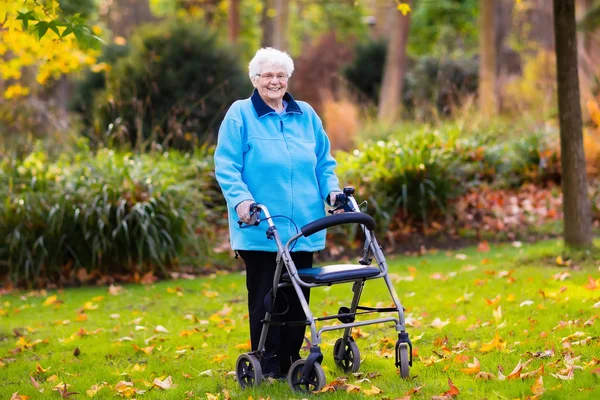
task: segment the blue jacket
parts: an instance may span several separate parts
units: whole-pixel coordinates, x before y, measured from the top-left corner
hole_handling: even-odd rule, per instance
[[[330,192],[339,189],[339,183],[334,171],[336,163],[330,153],[330,143],[319,117],[311,106],[301,101],[296,102],[290,94],[286,93],[283,98],[287,103],[287,110],[280,116],[264,102],[256,90],[249,99],[236,101],[229,109],[220,127],[214,158],[216,177],[227,202],[231,248],[237,250],[278,251],[275,242],[266,238],[267,223],[263,222],[259,226],[246,229],[239,229],[236,206],[246,199],[266,205],[272,216],[281,215],[291,218],[299,229],[308,223],[326,215],[324,201]],[[325,230],[305,238],[300,238],[292,250],[296,251],[318,251],[325,247]],[[286,218],[273,218],[284,245],[296,232],[296,227]]]

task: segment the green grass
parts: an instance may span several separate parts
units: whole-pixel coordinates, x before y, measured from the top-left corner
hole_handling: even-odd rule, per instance
[[[382,374],[369,380],[384,392],[370,397],[363,394],[372,385],[367,382],[358,383],[362,393],[350,395],[342,390],[317,395],[321,399],[366,398],[397,398],[416,386],[424,386],[412,399],[430,399],[449,390],[448,377],[457,386],[460,399],[513,399],[530,397],[536,378],[498,380],[498,365],[508,376],[519,361],[530,360],[532,353],[553,350],[555,354],[548,358],[535,358],[522,372],[534,371],[544,364],[542,399],[588,399],[600,397],[598,369],[600,365],[587,366],[600,352],[600,323],[597,319],[600,309],[593,306],[600,301],[600,290],[587,290],[588,277],[600,278],[598,261],[563,268],[542,262],[561,254],[561,241],[553,240],[516,248],[509,244],[493,246],[488,253],[479,253],[473,248],[447,253],[443,251],[421,257],[389,257],[390,269],[399,296],[413,325],[409,329],[417,355],[409,380],[399,379],[393,360],[380,356],[379,340],[396,337],[392,326],[366,326],[360,331],[369,336],[357,338],[362,360],[360,372]],[[15,392],[35,399],[60,398],[60,394],[51,388],[60,382],[68,383],[79,398],[87,398],[86,391],[96,384],[107,383],[95,396],[102,399],[118,397],[115,387],[121,381],[133,382],[136,388],[149,391],[134,397],[145,399],[209,398],[208,393],[224,398],[223,389],[234,399],[262,398],[281,399],[299,399],[311,396],[293,393],[284,382],[267,383],[251,390],[240,390],[232,374],[237,356],[246,350],[235,347],[248,343],[245,278],[237,273],[190,280],[162,282],[146,286],[128,285],[116,296],[110,295],[106,287],[91,287],[43,292],[15,292],[0,296],[0,398],[7,399]],[[351,292],[349,284],[313,289],[312,309],[315,314],[335,313],[340,305],[349,305]],[[333,364],[332,349],[340,331],[324,333],[323,363],[328,383],[344,374]],[[363,305],[390,304],[382,281],[369,281],[363,295]],[[496,380],[484,381],[462,372],[475,356],[480,362],[481,370],[495,375]],[[565,367],[566,354],[577,357],[573,380],[561,380],[553,376]],[[491,342],[496,332],[505,342],[507,347],[484,353],[480,350],[483,344]],[[166,391],[152,386],[153,379],[171,376],[175,387]],[[37,339],[49,341],[13,354],[11,350],[23,347],[15,331],[31,344]],[[428,367],[425,360],[443,355],[444,339],[449,353],[440,361]],[[77,322],[77,315],[87,304],[98,308],[85,311],[88,320]],[[584,336],[566,340],[573,347],[564,349],[561,339],[582,331]],[[563,281],[553,279],[553,275],[567,271],[571,276]],[[449,323],[440,329],[430,326],[436,318]],[[149,355],[135,349],[134,344],[140,348],[155,346]],[[61,303],[42,305],[54,294]],[[31,384],[30,375],[40,384],[41,393]],[[493,316],[498,305],[503,313],[497,321]],[[586,346],[572,343],[591,336]],[[154,333],[158,325],[167,329],[169,333]],[[413,273],[414,281],[397,280]],[[468,362],[457,360],[457,354],[468,357]],[[36,363],[48,371],[36,373]],[[489,306],[486,301],[497,297],[497,303]],[[348,383],[355,383],[358,378],[349,375]],[[185,330],[194,332],[188,336],[179,335]],[[75,335],[82,329],[89,334],[82,336]],[[534,302],[531,306],[520,305],[527,300]],[[57,374],[56,382],[46,381]],[[144,369],[136,372],[136,362]]]

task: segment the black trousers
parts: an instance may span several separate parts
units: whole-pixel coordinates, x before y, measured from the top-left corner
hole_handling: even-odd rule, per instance
[[[252,350],[257,350],[262,329],[262,321],[266,314],[265,298],[272,289],[276,265],[277,253],[273,252],[237,250],[246,264],[246,284],[248,292],[248,303],[250,331]],[[284,326],[270,325],[265,346],[265,357],[261,364],[264,374],[286,374],[291,364],[300,358],[299,352],[303,343],[306,326]],[[288,287],[278,290],[272,321],[299,321],[307,319],[293,287]],[[313,252],[292,252],[292,258],[297,269],[311,268],[313,261]],[[301,288],[308,303],[310,293],[308,288]],[[275,315],[286,310],[288,311],[282,315]],[[282,273],[286,273],[285,266]]]

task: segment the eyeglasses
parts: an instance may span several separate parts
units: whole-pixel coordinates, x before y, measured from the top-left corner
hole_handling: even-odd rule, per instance
[[[278,80],[282,82],[284,82],[288,80],[288,76],[285,74],[278,74],[276,75],[272,73],[268,73],[264,74],[257,74],[255,75],[270,82],[273,78],[277,77]]]

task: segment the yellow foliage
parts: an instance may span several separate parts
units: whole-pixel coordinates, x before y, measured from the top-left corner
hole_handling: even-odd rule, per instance
[[[39,3],[32,0],[1,0],[0,5],[0,55],[2,59],[0,63],[0,77],[4,80],[9,80],[10,85],[3,94],[3,98],[10,99],[29,95],[35,85],[45,85],[52,79],[58,79],[61,75],[70,73],[79,69],[84,66],[94,64],[99,54],[98,50],[83,50],[72,32],[62,38],[50,28],[39,40],[30,30],[40,21],[53,21],[58,17],[59,5],[57,0],[46,1],[47,8],[40,7]],[[29,30],[24,30],[23,21],[17,19],[19,13],[26,13],[32,11],[38,20],[30,20],[28,24]],[[25,69],[34,73],[35,81],[29,81],[25,79],[22,73]],[[63,33],[66,27],[62,26],[57,28],[59,35]]]
[[[555,56],[553,52],[542,50],[537,53],[534,57],[526,61],[522,76],[506,85],[503,94],[503,108],[518,115],[522,114],[524,110],[531,110],[541,118],[547,118],[551,113],[556,112],[556,97],[557,83],[555,61]]]

